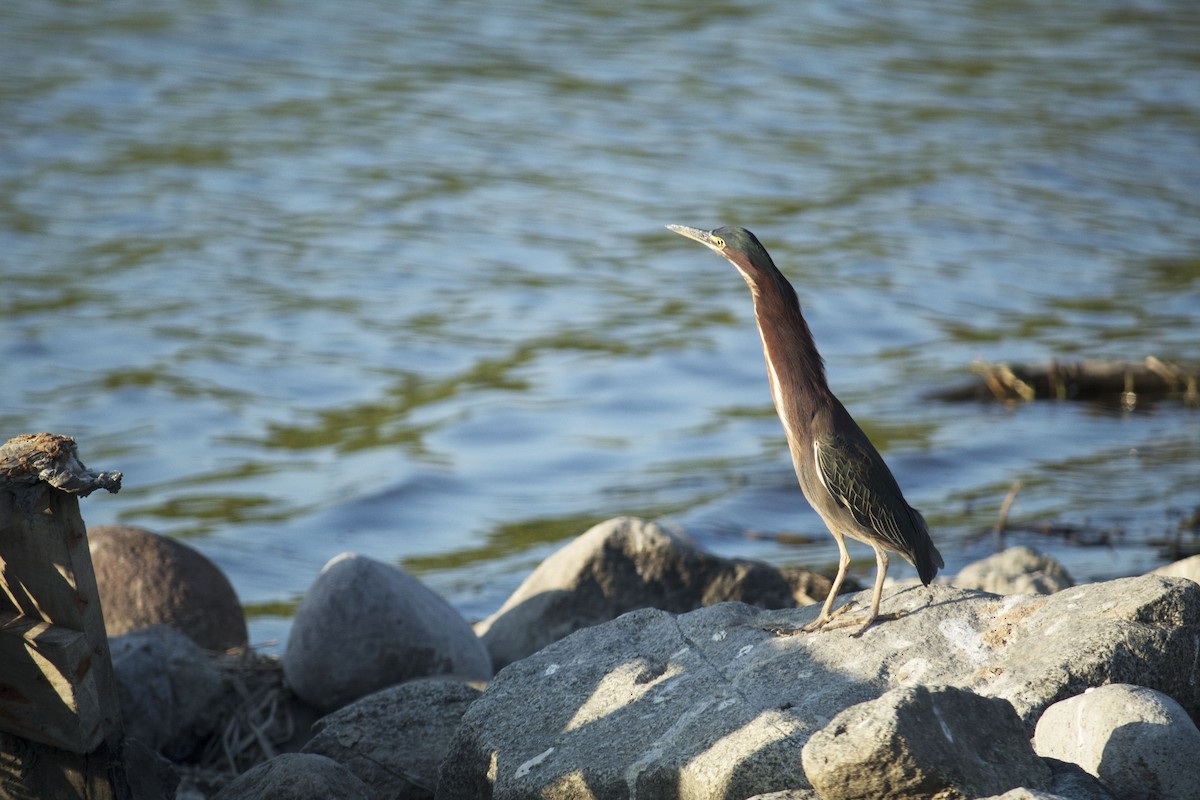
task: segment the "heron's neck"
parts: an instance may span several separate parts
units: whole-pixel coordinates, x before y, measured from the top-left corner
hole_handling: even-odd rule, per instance
[[[780,275],[776,284],[753,293],[756,319],[763,346],[775,407],[790,436],[793,426],[806,424],[816,412],[827,405],[831,396],[826,379],[823,361],[817,350],[809,328],[802,315],[798,300],[790,284]]]

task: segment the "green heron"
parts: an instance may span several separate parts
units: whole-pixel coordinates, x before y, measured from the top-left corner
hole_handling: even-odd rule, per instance
[[[923,584],[927,585],[945,563],[930,537],[924,517],[907,503],[896,481],[875,447],[827,385],[823,362],[801,310],[795,290],[773,262],[765,248],[750,231],[737,227],[723,227],[710,231],[669,224],[668,229],[705,245],[733,263],[750,288],[774,403],[785,432],[798,481],[806,499],[823,520],[836,541],[840,555],[838,571],[818,618],[801,630],[808,631],[855,625],[859,619],[842,621],[830,627],[832,606],[846,575],[850,561],[845,542],[847,536],[872,546],[877,559],[877,575],[870,609],[853,635],[861,635],[878,617],[889,552],[898,553],[915,566]]]

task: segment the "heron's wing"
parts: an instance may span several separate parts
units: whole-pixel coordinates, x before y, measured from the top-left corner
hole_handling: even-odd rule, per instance
[[[896,481],[880,455],[862,433],[857,436],[848,436],[838,433],[815,439],[814,446],[817,472],[822,484],[832,497],[847,509],[858,524],[875,533],[891,545],[890,549],[911,555],[916,545],[929,535],[922,524],[919,528],[918,515],[906,502]]]

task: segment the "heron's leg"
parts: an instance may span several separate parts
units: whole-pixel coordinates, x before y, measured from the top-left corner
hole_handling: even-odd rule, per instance
[[[877,562],[877,576],[873,592],[871,608],[865,620],[859,628],[851,635],[858,637],[878,618],[884,582],[889,564],[888,556],[885,550],[881,547],[874,545]]]
[[[827,624],[832,618],[831,610],[840,589],[846,576],[851,560],[842,534],[830,530],[839,548],[839,564],[838,571],[820,613],[816,619],[800,629],[805,632],[811,632],[819,630]]]
[[[857,629],[849,635],[853,637],[861,636],[878,618],[884,582],[889,563],[888,555],[880,546],[872,545],[876,555],[877,565],[877,574],[872,596],[872,602],[869,610],[866,615],[840,621],[835,625],[830,625],[829,629],[848,627],[858,625]]]

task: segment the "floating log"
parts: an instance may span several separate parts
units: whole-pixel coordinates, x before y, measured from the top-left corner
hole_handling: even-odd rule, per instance
[[[1072,400],[1115,403],[1131,410],[1139,401],[1178,397],[1190,405],[1200,404],[1200,364],[1168,363],[1152,356],[1140,362],[1088,360],[1069,363],[1052,361],[1045,365],[1011,365],[1003,363],[976,362],[971,368],[979,378],[969,383],[930,393],[930,399],[953,402],[970,401],[1030,401],[1038,399]]]

